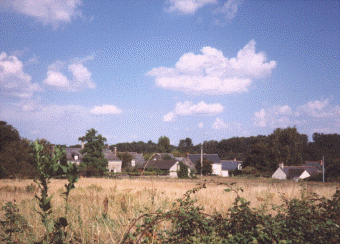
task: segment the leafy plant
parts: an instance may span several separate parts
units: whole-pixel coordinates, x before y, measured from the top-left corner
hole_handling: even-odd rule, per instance
[[[55,148],[53,155],[41,155],[44,148],[42,144],[41,145],[37,139],[33,144],[33,150],[34,154],[33,156],[35,165],[39,178],[34,180],[38,185],[40,190],[40,196],[36,195],[35,196],[39,203],[40,211],[37,211],[40,215],[46,230],[46,240],[41,241],[40,243],[63,243],[67,235],[65,229],[68,224],[66,216],[69,207],[68,204],[68,200],[70,192],[74,188],[79,176],[78,171],[76,166],[68,162],[67,166],[60,165],[60,160],[63,155],[63,149],[59,146]],[[49,196],[48,191],[48,185],[52,177],[56,175],[60,168],[66,175],[69,183],[65,184],[66,190],[62,195],[65,201],[65,216],[55,220],[51,217],[52,211],[52,207],[51,202],[53,195]]]
[[[282,197],[284,204],[277,206],[273,205],[271,209],[277,213],[273,215],[266,213],[268,205],[262,206],[258,209],[250,208],[250,202],[244,198],[240,196],[239,192],[243,192],[243,188],[237,188],[233,184],[223,184],[227,187],[224,191],[229,192],[234,192],[236,196],[232,206],[228,209],[228,213],[224,215],[218,212],[211,215],[204,213],[204,206],[198,206],[196,199],[191,199],[191,195],[206,187],[205,183],[183,194],[183,198],[176,200],[173,204],[171,209],[167,211],[161,211],[160,209],[155,212],[144,214],[132,222],[121,243],[236,243],[328,243],[340,243],[340,189],[338,189],[331,199],[320,198],[315,194],[308,194],[304,191],[301,192],[301,199],[295,199],[288,200],[283,194]]]
[[[19,209],[16,203],[8,202],[2,207],[2,209],[5,213],[5,220],[1,220],[0,222],[4,230],[5,234],[5,236],[0,240],[5,242],[6,243],[17,243],[13,241],[13,238],[16,233],[23,232],[24,228],[28,227],[26,219],[23,216],[19,214]]]

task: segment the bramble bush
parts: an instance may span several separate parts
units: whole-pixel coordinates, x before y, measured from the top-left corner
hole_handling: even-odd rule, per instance
[[[236,197],[231,208],[228,209],[228,214],[224,215],[218,212],[211,215],[204,213],[204,207],[197,205],[197,201],[190,197],[201,189],[206,188],[206,184],[202,184],[197,187],[187,192],[181,199],[177,199],[173,204],[172,209],[165,211],[157,210],[156,212],[144,214],[132,222],[121,243],[217,243],[319,243],[340,243],[340,189],[337,189],[331,199],[326,199],[315,194],[308,194],[303,191],[301,193],[301,199],[288,199],[282,194],[283,205],[272,205],[271,209],[277,212],[275,215],[267,214],[267,205],[262,206],[258,209],[250,207],[250,202],[238,194],[243,188],[236,188],[231,184],[225,184],[227,187],[226,192],[234,192]]]

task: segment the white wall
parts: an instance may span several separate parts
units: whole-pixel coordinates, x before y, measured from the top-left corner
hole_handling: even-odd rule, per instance
[[[220,163],[215,163],[213,164],[212,165],[212,174],[215,175],[219,175],[219,177],[222,173],[222,164]]]
[[[281,168],[278,168],[274,173],[272,176],[272,178],[281,179],[286,179],[287,177],[286,175]]]

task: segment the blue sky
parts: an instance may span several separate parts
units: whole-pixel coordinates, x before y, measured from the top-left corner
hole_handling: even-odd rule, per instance
[[[340,133],[340,1],[300,1],[194,0],[140,1],[40,0],[2,0],[0,4],[0,118],[17,128],[21,136],[31,139],[44,138],[54,143],[71,145],[78,143],[78,137],[83,136],[89,128],[94,128],[107,139],[109,144],[137,141],[157,141],[160,136],[167,135],[173,145],[177,145],[180,139],[192,138],[194,145],[207,140],[219,140],[237,136],[268,135],[277,127],[296,126],[299,132],[311,136],[314,132],[331,133]]]

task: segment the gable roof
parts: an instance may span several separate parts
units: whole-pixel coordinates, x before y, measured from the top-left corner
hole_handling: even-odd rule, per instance
[[[218,155],[216,154],[204,154],[203,157],[204,158],[213,162],[214,163],[220,163],[221,161]],[[190,154],[186,156],[186,157],[190,159],[190,161],[194,164],[198,161],[200,160],[201,156],[201,154]]]
[[[67,161],[82,161],[83,157],[83,156],[80,151],[83,150],[80,148],[66,148],[65,153],[66,151]],[[107,159],[109,161],[122,161],[116,157],[112,151],[105,149],[103,150],[104,158]],[[74,159],[74,155],[78,155],[78,160],[76,160]]]
[[[150,160],[147,166],[146,167],[146,168],[150,168],[153,167],[157,169],[165,170],[169,170],[172,166],[178,162],[177,160]]]
[[[145,162],[145,160],[142,154],[130,154],[133,158],[135,161],[135,165],[143,165]]]
[[[221,160],[222,168],[222,170],[226,170],[230,171],[238,169],[238,165],[241,164],[242,166],[243,161],[227,160]]]
[[[311,175],[321,172],[317,168],[312,166],[307,166],[304,165],[300,166],[283,166],[285,167],[281,170],[286,174],[287,178],[291,178],[300,177],[301,174],[305,171],[306,171]]]

